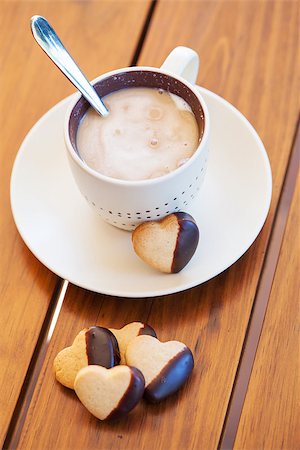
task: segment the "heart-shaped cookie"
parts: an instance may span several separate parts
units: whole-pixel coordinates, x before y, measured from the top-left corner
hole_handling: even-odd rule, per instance
[[[183,343],[176,341],[171,341],[163,343],[156,339],[150,336],[138,336],[128,344],[125,356],[127,363],[131,366],[137,367],[143,374],[145,379],[145,390],[144,395],[150,402],[159,402],[178,390],[188,378],[194,366],[193,356],[189,348]]]
[[[169,215],[159,221],[152,221],[146,222],[138,226],[134,231],[132,235],[133,248],[139,257],[151,266],[163,272],[170,273],[176,273],[182,270],[187,264],[195,253],[199,240],[199,230],[193,217],[186,213],[182,212],[178,212]]]
[[[112,332],[105,328],[94,326],[92,327],[83,329],[79,333],[71,346],[66,348],[59,352],[54,360],[54,369],[57,380],[66,387],[73,389],[75,378],[79,370],[84,367],[90,365],[98,365],[110,368],[120,363],[119,347],[116,339]]]
[[[150,335],[154,337],[157,337],[155,332],[153,328],[147,324],[139,322],[133,322],[126,325],[120,329],[115,329],[111,328],[109,329],[115,336],[118,342],[119,347],[120,351],[120,364],[126,364],[125,353],[128,344],[131,340],[137,336],[142,335]]]
[[[143,395],[145,382],[143,375],[138,369],[122,365],[108,369],[98,366],[92,365],[84,368],[79,371],[75,379],[74,388],[78,397],[85,407],[96,417],[101,420],[111,419],[115,419],[131,411],[136,405]]]

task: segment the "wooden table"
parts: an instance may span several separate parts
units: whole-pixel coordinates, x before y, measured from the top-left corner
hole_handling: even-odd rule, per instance
[[[299,408],[298,346],[299,292],[299,179],[297,175],[299,159],[299,130],[298,125],[299,99],[299,51],[299,4],[295,1],[168,1],[162,0],[89,2],[85,1],[10,1],[0,0],[1,84],[1,139],[0,192],[1,204],[0,227],[1,234],[0,249],[1,334],[0,349],[0,441],[5,448],[34,449],[216,449],[295,449],[300,447],[298,414]],[[13,162],[19,147],[27,132],[40,116],[58,101],[72,92],[72,87],[50,63],[34,42],[29,31],[29,18],[36,13],[46,16],[59,32],[63,40],[91,79],[101,72],[134,64],[159,66],[171,49],[180,44],[192,47],[201,55],[202,64],[198,83],[231,101],[250,121],[262,138],[269,155],[273,177],[273,193],[270,213],[262,232],[244,256],[224,273],[204,284],[187,291],[162,298],[135,300],[114,298],[89,292],[64,282],[44,267],[29,251],[18,234],[10,211],[9,182]],[[193,376],[178,394],[157,406],[141,404],[128,418],[116,423],[101,423],[87,412],[72,393],[55,382],[52,370],[53,359],[59,350],[70,344],[79,330],[94,323],[118,328],[133,320],[149,322],[164,341],[173,338],[183,341],[193,350],[196,364]]]

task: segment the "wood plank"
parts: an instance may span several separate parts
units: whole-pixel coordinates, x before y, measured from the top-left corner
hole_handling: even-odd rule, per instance
[[[1,137],[0,194],[1,201],[0,230],[2,238],[0,242],[0,279],[1,307],[0,322],[1,336],[0,353],[1,357],[0,372],[0,444],[3,440],[13,411],[54,289],[57,278],[39,263],[26,247],[16,230],[10,210],[9,195],[9,183],[11,170],[16,153],[25,135],[37,119],[59,100],[75,90],[72,86],[51,63],[32,38],[29,26],[29,20],[31,16],[38,13],[45,16],[54,26],[64,42],[89,77],[93,78],[102,72],[129,64],[134,53],[149,6],[149,2],[137,3],[123,1],[119,2],[96,2],[92,3],[72,1],[62,2],[5,2],[1,1],[0,12],[1,71],[0,76],[1,93],[0,98],[1,115],[0,128]]]
[[[299,254],[299,235],[300,213],[299,209],[300,195],[300,176],[298,176],[297,190],[295,192],[273,285],[261,337],[242,413],[234,448],[239,449],[274,448],[289,449],[299,449],[300,436],[299,429],[299,368],[297,354],[299,357],[299,331],[297,322],[300,295],[299,278],[300,267]]]
[[[296,58],[297,6],[292,2],[278,2],[270,4],[259,2],[221,2],[162,2],[157,5],[140,62],[149,65],[160,65],[170,50],[178,44],[188,45],[196,49],[202,57],[201,84],[217,92],[240,108],[255,126],[265,141],[273,167],[274,191],[271,212],[264,230],[249,251],[229,270],[204,285],[182,293],[155,299],[129,300],[117,299],[89,293],[73,287],[68,292],[39,380],[20,440],[19,448],[81,448],[90,449],[98,447],[120,449],[217,448],[255,294],[269,234],[291,147],[298,109],[296,72],[294,66]],[[127,419],[112,424],[100,423],[82,408],[74,394],[56,384],[52,372],[53,359],[60,349],[70,344],[75,335],[82,327],[96,323],[105,326],[119,327],[132,320],[147,320],[156,330],[161,340],[179,339],[191,347],[195,357],[195,370],[192,378],[180,392],[159,406],[147,405],[143,401]]]
[[[233,448],[243,407],[253,367],[267,309],[270,295],[282,244],[295,189],[299,167],[300,135],[300,127],[298,125],[294,140],[281,194],[278,204],[266,255],[261,273],[259,282],[255,297],[255,301],[253,306],[241,357],[226,417],[225,425],[223,426],[222,437],[219,447],[221,450],[226,449]]]

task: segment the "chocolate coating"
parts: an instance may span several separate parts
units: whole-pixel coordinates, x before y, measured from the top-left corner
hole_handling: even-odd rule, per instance
[[[194,366],[194,361],[193,356],[189,348],[186,347],[184,350],[179,353],[168,363],[151,383],[145,388],[144,397],[151,402],[155,403],[161,401],[178,390],[184,383],[191,373]]]
[[[94,326],[89,328],[85,335],[86,341],[86,350],[88,361],[88,365],[98,365],[102,366],[106,368],[110,368],[120,363],[120,354],[118,345],[117,341],[115,337],[111,331],[102,327]]]
[[[130,412],[136,405],[142,397],[144,392],[145,384],[145,380],[143,375],[141,371],[134,367],[130,367],[131,373],[131,378],[130,383],[126,391],[116,407],[109,415],[105,420],[113,420],[117,419]]]
[[[199,230],[194,218],[190,215],[184,212],[179,212],[173,214],[177,219],[179,225],[179,229],[175,248],[173,258],[171,269],[171,273],[177,273],[183,269],[187,264],[190,260],[194,254],[198,245],[199,239]]]
[[[147,324],[143,324],[143,328],[142,326],[139,331],[138,336],[143,335],[149,335],[153,337],[157,338],[156,332],[155,331],[151,326]]]

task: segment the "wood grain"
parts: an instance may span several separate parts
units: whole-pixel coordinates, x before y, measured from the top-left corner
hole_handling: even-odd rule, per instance
[[[274,281],[273,284],[263,329],[242,413],[235,444],[235,449],[295,449],[299,448],[300,437],[299,426],[299,326],[297,319],[299,315],[299,305],[300,291],[299,280],[300,264],[299,260],[300,190],[300,176],[298,176],[298,182],[291,209]]]
[[[104,71],[130,64],[148,9],[148,3],[112,2],[91,3],[70,1],[66,2],[0,2],[0,22],[1,62],[0,83],[1,87],[0,102],[1,113],[0,130],[1,137],[0,194],[1,201],[0,228],[1,237],[0,246],[0,281],[1,303],[0,326],[1,333],[0,350],[1,359],[0,368],[0,443],[2,442],[19,394],[56,282],[56,277],[38,262],[23,243],[15,227],[10,210],[9,191],[10,174],[16,153],[25,135],[37,119],[59,100],[75,90],[71,85],[51,63],[34,41],[29,28],[29,20],[31,16],[38,13],[45,16],[54,26],[64,42],[89,77],[92,78]]]
[[[201,84],[220,94],[240,108],[255,126],[265,142],[273,167],[274,190],[271,212],[262,233],[247,253],[231,268],[210,282],[182,293],[155,299],[130,300],[118,299],[88,293],[74,287],[68,292],[25,424],[19,445],[19,449],[30,448],[94,448],[119,449],[213,449],[218,445],[229,399],[245,336],[271,226],[289,155],[299,107],[297,93],[299,87],[295,73],[297,26],[297,5],[292,2],[158,2],[140,61],[141,64],[160,65],[170,50],[178,44],[188,45],[196,49],[202,57]],[[57,351],[70,344],[78,331],[87,324],[119,327],[132,320],[147,320],[156,330],[161,340],[179,339],[191,347],[195,357],[195,368],[193,376],[181,391],[160,405],[149,405],[143,402],[129,417],[117,423],[101,423],[84,410],[73,393],[56,384],[52,372],[52,363]]]
[[[300,128],[298,124],[294,139],[290,157],[273,225],[257,289],[245,340],[233,389],[222,432],[222,438],[219,447],[221,450],[225,450],[233,448],[243,407],[255,359],[260,337],[262,330],[277,266],[279,258],[284,235],[299,171],[300,135]]]

